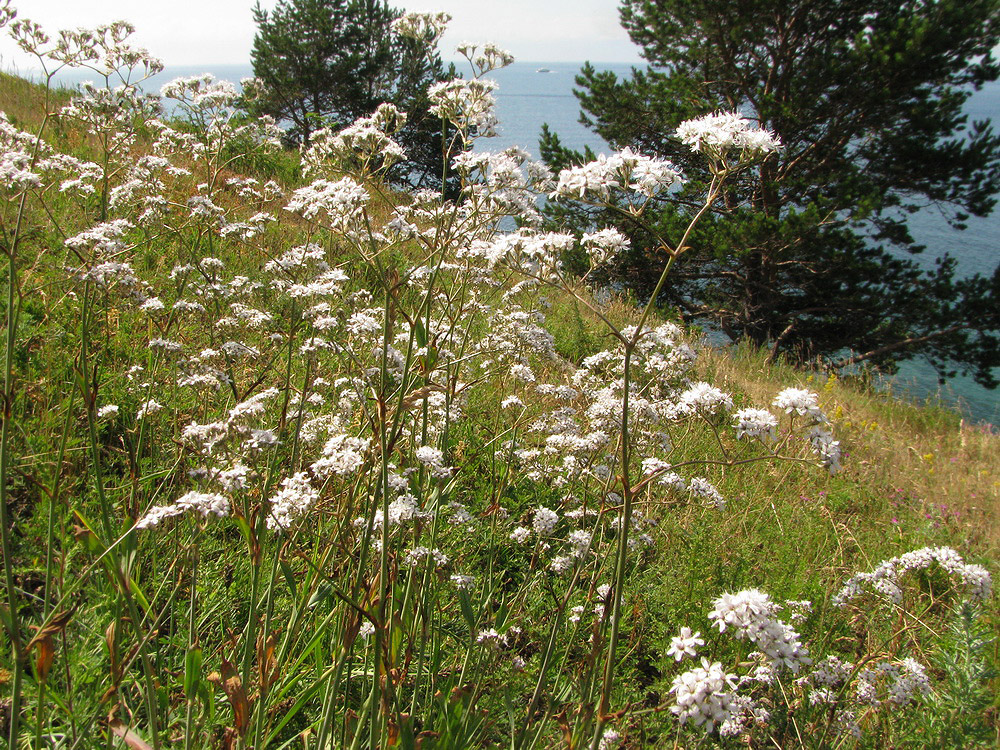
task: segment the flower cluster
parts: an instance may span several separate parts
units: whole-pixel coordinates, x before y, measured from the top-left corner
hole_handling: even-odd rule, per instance
[[[909,572],[939,568],[949,575],[954,577],[965,590],[971,601],[982,601],[992,594],[992,580],[989,571],[978,565],[965,563],[960,555],[950,547],[925,547],[881,562],[876,568],[869,572],[860,572],[848,579],[834,598],[835,605],[844,606],[868,592],[897,604],[903,600],[902,577]]]
[[[617,189],[634,192],[646,197],[652,197],[684,182],[682,173],[670,162],[636,153],[629,147],[609,156],[601,154],[596,160],[583,165],[564,169],[560,172],[555,190],[551,193],[550,198],[586,198],[607,199],[612,189]]]
[[[714,608],[709,615],[721,633],[732,627],[737,638],[751,640],[774,666],[787,669],[797,674],[802,667],[811,663],[808,649],[803,645],[797,632],[775,616],[779,608],[766,593],[756,589],[747,589],[734,594],[724,594],[714,602]]]
[[[681,123],[676,132],[676,137],[693,151],[699,151],[711,156],[721,156],[733,148],[751,156],[756,156],[777,151],[781,146],[780,140],[768,131],[754,126],[750,120],[736,113],[723,112],[707,115]]]
[[[670,692],[674,694],[675,703],[671,709],[682,723],[690,722],[710,733],[730,718],[733,706],[735,675],[726,673],[720,662],[711,663],[703,658],[700,666],[687,671],[674,678]]]

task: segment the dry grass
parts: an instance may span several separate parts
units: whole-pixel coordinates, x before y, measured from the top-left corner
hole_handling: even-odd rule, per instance
[[[824,409],[834,420],[835,432],[846,452],[845,461],[864,483],[883,489],[888,503],[904,504],[935,524],[950,523],[963,528],[968,546],[995,559],[1000,555],[1000,437],[986,429],[965,424],[957,414],[937,406],[912,404],[836,378],[823,375],[807,375],[784,364],[766,365],[765,354],[747,347],[734,347],[724,350],[710,350],[704,354],[705,366],[714,372],[718,383],[745,392],[757,403],[767,403],[778,389],[807,380],[821,393]]]

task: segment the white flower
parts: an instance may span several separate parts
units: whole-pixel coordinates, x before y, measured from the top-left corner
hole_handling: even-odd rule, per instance
[[[204,517],[211,515],[219,517],[227,516],[230,511],[230,504],[228,498],[216,493],[206,493],[193,491],[181,496],[173,505],[153,507],[136,525],[136,529],[145,529],[155,527],[162,519],[182,514],[187,511],[193,511]]]
[[[686,410],[695,410],[707,414],[714,414],[723,410],[729,411],[733,408],[732,398],[718,388],[704,382],[697,382],[682,393],[679,399],[679,404]]]
[[[524,402],[518,397],[513,395],[504,399],[501,404],[501,409],[515,408],[524,408]]]
[[[306,472],[299,472],[281,481],[281,488],[275,495],[270,498],[270,510],[267,520],[267,527],[273,529],[277,528],[284,529],[289,528],[295,519],[304,515],[318,499],[318,493],[311,485]]]
[[[525,527],[517,527],[510,535],[511,540],[518,544],[525,544],[530,538],[531,533],[529,529]]]
[[[162,404],[152,399],[149,399],[141,405],[137,413],[137,419],[142,419],[147,416],[154,414],[160,411],[164,408]]]
[[[443,34],[451,18],[450,14],[442,12],[434,13],[427,13],[409,12],[392,21],[391,29],[398,35],[424,42],[433,47]]]
[[[538,507],[535,512],[532,521],[532,525],[536,533],[541,536],[550,534],[553,530],[558,522],[559,518],[556,512],[544,507]]]
[[[806,415],[818,417],[817,421],[825,421],[819,408],[817,394],[805,389],[790,387],[779,392],[773,402],[773,406],[790,414]]]
[[[444,459],[442,451],[436,448],[429,446],[422,446],[416,449],[415,454],[416,459],[430,471],[432,477],[437,478],[446,478],[450,476],[452,472],[452,467],[444,465]]]
[[[308,186],[295,190],[285,208],[289,211],[299,213],[306,219],[316,219],[321,213],[325,214],[334,228],[339,229],[345,228],[360,214],[370,197],[366,190],[350,177],[344,177],[338,181],[318,180]]]
[[[464,131],[473,130],[477,135],[488,136],[494,135],[497,122],[495,111],[496,102],[493,92],[497,87],[497,83],[490,79],[455,79],[432,85],[427,92],[431,103],[429,113],[448,120]]]
[[[607,228],[593,233],[584,234],[581,239],[583,246],[588,252],[591,264],[595,268],[612,260],[621,252],[627,249],[631,244],[630,239],[614,228]]]
[[[756,127],[746,118],[736,113],[721,112],[707,115],[683,122],[678,128],[675,135],[692,150],[714,155],[721,155],[732,148],[739,149],[751,155],[766,154],[778,150],[781,146],[780,140],[766,130]]]
[[[369,438],[360,438],[342,434],[330,437],[324,445],[321,458],[312,464],[310,469],[315,476],[322,479],[326,479],[333,475],[345,476],[358,470],[364,463],[364,455],[367,451],[371,442]]]
[[[965,564],[960,555],[951,547],[925,547],[881,562],[873,571],[857,573],[850,578],[833,598],[834,606],[844,606],[852,600],[860,596],[870,587],[896,603],[902,601],[903,594],[899,585],[901,577],[908,571],[928,569],[936,564],[948,574],[958,578],[966,588],[971,601],[980,601],[989,597],[992,592],[992,580],[989,572],[981,566]]]
[[[102,407],[97,410],[97,416],[99,420],[117,415],[119,411],[119,407],[113,404],[109,404]]]
[[[598,745],[598,750],[610,750],[619,744],[621,738],[619,733],[615,730],[610,728],[605,730]]]
[[[432,549],[422,546],[418,546],[408,551],[404,558],[404,563],[414,567],[418,565],[423,559],[432,559],[436,567],[442,567],[448,564],[449,559],[441,550],[436,548]]]
[[[730,718],[733,700],[732,685],[735,676],[726,673],[719,662],[710,663],[703,657],[701,666],[683,673],[674,678],[670,692],[675,695],[675,704],[671,709],[683,724],[690,721],[697,726],[704,726],[706,731],[711,733],[717,725],[720,725]]]
[[[733,418],[737,438],[747,437],[773,440],[778,423],[776,417],[765,409],[746,408],[734,413]]]
[[[708,614],[722,632],[731,627],[739,639],[747,638],[756,644],[759,650],[777,667],[786,667],[796,674],[805,665],[811,663],[808,650],[801,642],[796,631],[775,616],[778,606],[772,602],[767,594],[756,589],[747,589],[734,594],[725,594],[714,601],[714,609]]]
[[[672,656],[679,662],[686,658],[695,658],[697,655],[697,647],[702,646],[706,643],[700,636],[700,632],[692,632],[691,628],[685,626],[680,629],[680,635],[672,638],[670,646],[667,652],[667,656]]]

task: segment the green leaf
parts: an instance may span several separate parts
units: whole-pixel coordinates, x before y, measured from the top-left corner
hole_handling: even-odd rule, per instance
[[[201,677],[201,670],[203,658],[203,653],[200,646],[195,646],[188,649],[185,661],[184,690],[185,694],[189,699],[194,696]]]

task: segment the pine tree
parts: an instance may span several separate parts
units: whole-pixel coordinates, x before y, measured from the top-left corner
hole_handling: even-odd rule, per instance
[[[692,317],[709,319],[735,339],[746,339],[801,360],[822,357],[842,365],[870,362],[890,369],[900,360],[922,354],[944,375],[970,371],[985,385],[996,386],[995,367],[1000,365],[1000,268],[990,277],[957,278],[955,257],[943,257],[929,272],[907,255],[923,251],[908,231],[907,217],[924,206],[936,205],[958,229],[970,214],[984,216],[992,210],[1000,183],[1000,140],[986,123],[969,123],[961,108],[971,93],[1000,74],[993,50],[1000,41],[1000,1],[989,0],[624,0],[620,9],[623,24],[649,64],[626,79],[585,66],[577,79],[583,121],[611,144],[670,158],[684,167],[690,180],[682,198],[698,196],[710,177],[672,135],[680,121],[712,111],[740,111],[779,135],[785,148],[733,184],[715,216],[701,228],[662,299]],[[688,218],[665,202],[652,225],[640,226],[621,213],[599,213],[582,205],[560,210],[583,225],[615,223],[632,237],[633,250],[618,272],[644,292],[664,260],[657,253],[661,237],[670,242]],[[565,149],[546,128],[541,142],[543,155],[556,167],[587,158]]]
[[[389,27],[401,12],[390,7],[385,0],[280,0],[271,12],[258,5],[252,10],[258,28],[251,57],[258,88],[257,97],[249,105],[254,114],[268,114],[288,125],[287,138],[296,145],[307,141],[312,132],[321,127],[343,127],[363,116],[370,115],[381,103],[393,103],[408,115],[407,123],[398,138],[408,150],[407,171],[394,173],[395,178],[420,184],[433,183],[440,173],[442,133],[440,121],[428,114],[427,90],[433,83],[452,77],[454,72],[444,66],[437,52],[429,54],[423,43],[396,36]]]

